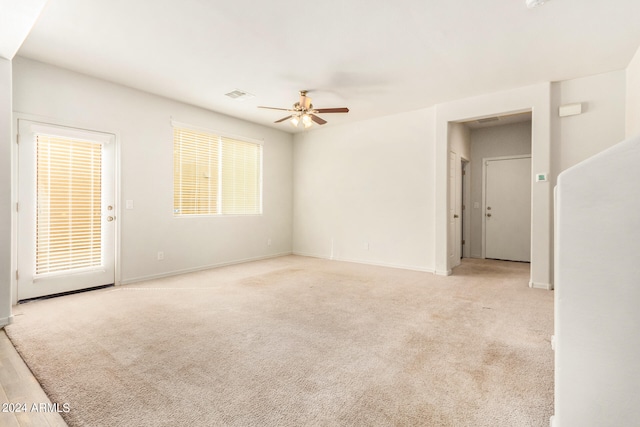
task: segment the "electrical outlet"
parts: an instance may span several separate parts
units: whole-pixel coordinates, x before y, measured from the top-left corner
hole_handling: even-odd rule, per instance
[[[157,254],[157,259],[159,260],[163,260],[164,258],[164,253],[163,251],[159,251]]]

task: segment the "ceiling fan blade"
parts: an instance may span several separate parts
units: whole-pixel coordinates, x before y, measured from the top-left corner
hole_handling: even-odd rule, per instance
[[[316,123],[320,125],[327,123],[327,121],[313,114],[309,114],[312,120]]]
[[[256,108],[268,109],[284,111],[292,111],[289,109],[283,108],[269,107],[263,106],[259,106]]]
[[[288,115],[290,116],[285,117],[274,122],[275,123],[279,123],[291,118],[292,116],[293,115]]]
[[[318,109],[314,109],[314,112],[321,113],[348,113],[349,111],[349,109],[345,107],[341,108],[332,108]]]

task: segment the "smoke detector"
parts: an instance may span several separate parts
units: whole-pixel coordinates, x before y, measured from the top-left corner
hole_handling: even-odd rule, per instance
[[[540,6],[549,0],[525,0],[525,3],[528,8],[534,8]]]

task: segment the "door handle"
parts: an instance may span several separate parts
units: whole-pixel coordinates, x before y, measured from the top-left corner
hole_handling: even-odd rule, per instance
[[[458,218],[460,217],[456,214],[454,214],[454,219],[457,218]]]
[[[492,216],[491,213],[487,213],[486,215],[487,217],[491,217]]]

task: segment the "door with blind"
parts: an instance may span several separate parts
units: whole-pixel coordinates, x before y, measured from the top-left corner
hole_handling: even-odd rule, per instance
[[[111,284],[115,281],[115,135],[22,120],[19,121],[18,167],[18,237],[17,282],[18,300],[62,293]]]

